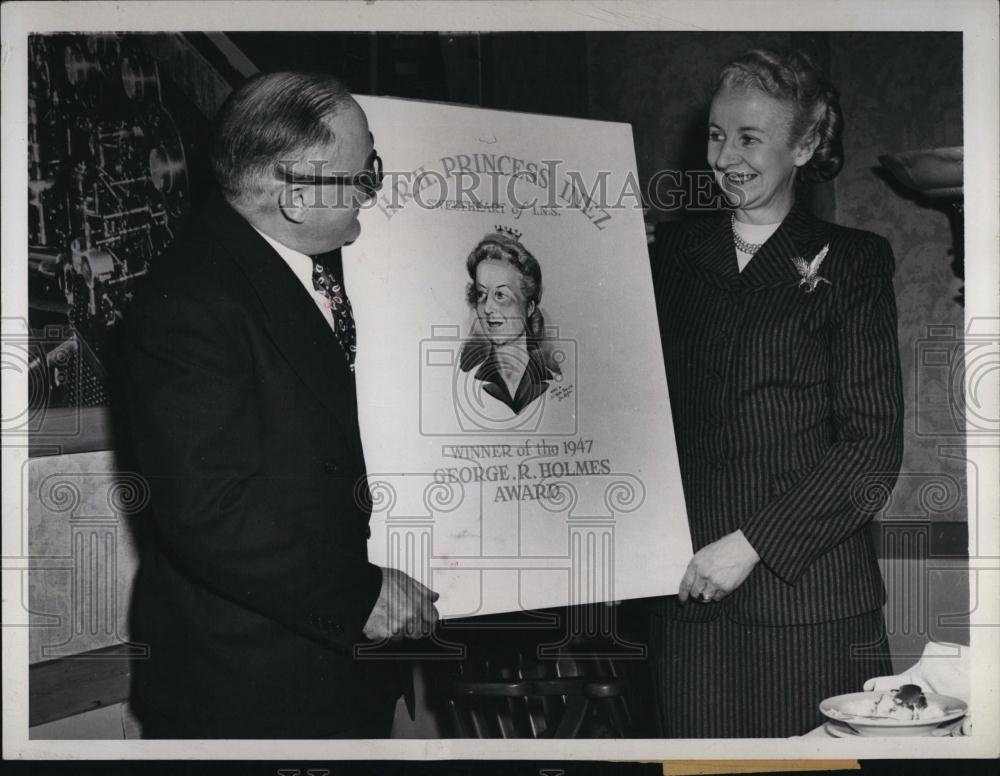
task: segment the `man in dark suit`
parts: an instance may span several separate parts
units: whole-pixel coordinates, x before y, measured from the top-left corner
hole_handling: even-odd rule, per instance
[[[150,646],[149,659],[136,666],[132,698],[148,736],[178,738],[352,738],[388,736],[401,685],[395,664],[357,656],[357,644],[428,633],[436,618],[435,594],[401,572],[369,564],[366,551],[370,510],[354,380],[354,325],[350,305],[329,253],[359,237],[358,210],[377,190],[382,172],[364,112],[335,79],[317,74],[277,73],[253,77],[232,94],[216,119],[212,164],[222,191],[182,239],[160,261],[137,296],[125,338],[126,396],[135,454],[152,490],[152,521],[134,596],[133,635]]]

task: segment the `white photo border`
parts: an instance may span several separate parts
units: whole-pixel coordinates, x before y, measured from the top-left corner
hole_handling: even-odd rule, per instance
[[[669,31],[960,31],[963,35],[965,188],[974,195],[965,199],[966,323],[985,319],[998,326],[998,240],[1000,143],[998,139],[998,8],[992,0],[919,0],[876,4],[863,0],[706,0],[702,2],[641,0],[468,2],[380,0],[374,3],[350,2],[6,2],[2,8],[2,169],[2,316],[5,330],[27,320],[26,248],[27,240],[26,164],[27,36],[33,32],[102,31],[247,31],[422,30],[479,31]],[[971,615],[975,686],[971,709],[977,732],[968,738],[643,740],[517,740],[242,741],[237,748],[229,741],[176,742],[147,740],[41,741],[28,739],[27,627],[3,627],[3,755],[5,759],[230,759],[361,760],[384,759],[619,760],[718,759],[721,751],[731,759],[930,758],[997,757],[1000,708],[996,655],[1000,652],[1000,554],[997,479],[988,479],[979,495],[979,511],[969,504],[969,521],[975,520],[980,547],[994,548],[992,553],[970,559],[970,574],[976,574],[977,601]],[[19,474],[28,456],[27,444],[3,440],[3,622],[8,623],[21,604],[22,576]],[[1000,439],[982,439],[968,447],[969,471],[1000,472]],[[2,415],[8,419],[27,406],[26,379],[3,380]]]

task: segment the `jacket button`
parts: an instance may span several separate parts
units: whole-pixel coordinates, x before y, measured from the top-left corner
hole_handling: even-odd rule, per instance
[[[325,472],[328,474],[333,474],[337,472],[339,468],[336,463],[330,462],[325,462],[323,467]]]

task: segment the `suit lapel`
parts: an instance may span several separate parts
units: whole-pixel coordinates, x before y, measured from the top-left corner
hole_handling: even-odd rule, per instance
[[[682,252],[682,257],[693,270],[709,283],[731,291],[738,290],[740,278],[731,231],[729,226],[730,216],[729,211],[720,211],[719,213],[699,219],[693,227],[685,249]]]
[[[744,288],[749,291],[783,285],[799,280],[800,276],[793,261],[793,257],[802,257],[811,260],[821,248],[826,235],[823,223],[810,214],[801,206],[795,205],[772,236],[767,240],[740,274],[740,281]]]
[[[694,227],[682,255],[691,268],[709,282],[726,290],[750,292],[798,281],[800,276],[793,262],[793,257],[803,257],[811,260],[829,239],[825,224],[799,205],[795,205],[775,232],[764,244],[741,273],[738,267],[732,234],[730,210],[721,211],[713,216],[702,218]]]
[[[292,369],[331,412],[344,422],[356,416],[356,399],[353,378],[330,327],[318,312],[311,297],[281,258],[243,218],[218,196],[206,208],[206,220],[224,248],[252,285],[266,314],[262,324]]]

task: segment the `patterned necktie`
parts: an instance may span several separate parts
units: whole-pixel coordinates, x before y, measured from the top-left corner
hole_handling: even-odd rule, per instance
[[[331,311],[335,325],[334,329],[335,335],[346,358],[350,369],[353,373],[356,351],[356,329],[351,304],[342,286],[336,279],[334,275],[318,261],[315,261],[312,279],[314,288],[326,297],[326,306]]]

